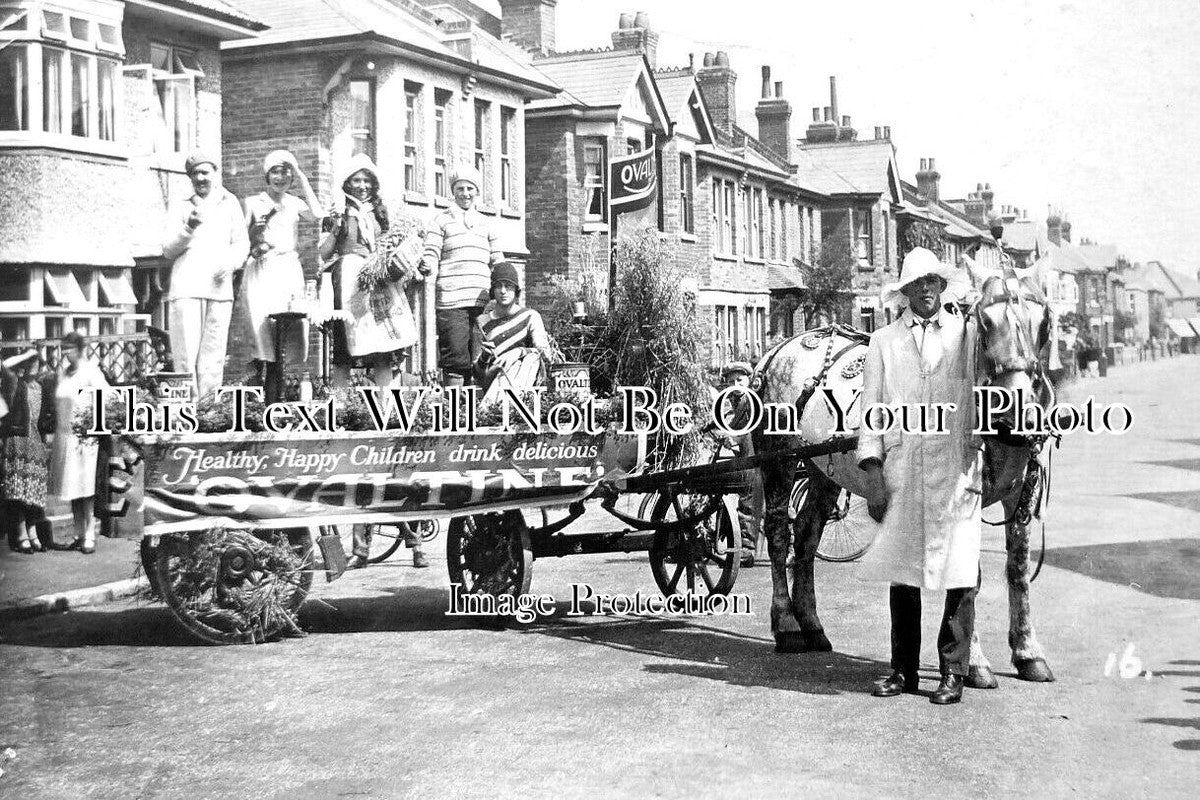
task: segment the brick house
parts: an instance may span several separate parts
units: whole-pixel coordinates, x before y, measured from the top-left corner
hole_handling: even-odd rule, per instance
[[[393,215],[405,213],[426,222],[452,203],[449,179],[458,163],[475,165],[485,178],[478,207],[498,230],[505,255],[520,266],[527,260],[526,219],[532,208],[525,188],[525,103],[554,95],[558,87],[530,67],[528,53],[494,35],[496,19],[466,3],[419,4],[410,0],[241,0],[242,6],[272,27],[256,40],[230,43],[221,51],[225,71],[224,182],[239,198],[262,190],[261,158],[272,149],[287,148],[295,154],[323,203],[331,204],[341,192],[335,181],[355,153],[367,153],[378,165],[383,197]],[[425,322],[424,335],[408,368],[415,372],[435,363],[436,344],[431,314],[425,314],[423,292],[417,291],[414,310]],[[235,374],[249,358],[248,343],[235,335],[242,319],[235,311],[227,370]],[[307,276],[316,277],[316,224],[302,230],[301,257]],[[316,372],[327,372],[327,354],[315,348]]]
[[[265,25],[220,0],[177,0],[167,3],[138,0],[0,0],[0,336],[6,344],[56,338],[73,329],[90,336],[107,372],[121,379],[131,377],[126,368],[109,357],[132,339],[144,339],[147,325],[165,327],[159,282],[163,217],[169,199],[191,189],[182,167],[186,153],[198,146],[219,153],[222,79],[218,47],[222,41],[250,38]]]
[[[849,322],[870,332],[889,321],[887,311],[881,308],[879,294],[884,284],[898,276],[899,256],[896,215],[902,201],[901,184],[889,128],[877,128],[875,139],[860,141],[848,115],[839,118],[835,79],[831,77],[831,106],[813,109],[813,118],[797,148],[799,174],[808,176],[818,191],[829,198],[821,217],[821,237],[825,247],[844,248],[856,264],[852,287],[854,308]]]
[[[703,66],[657,70],[657,37],[645,14],[622,15],[610,49],[559,53],[553,49],[553,2],[503,3],[503,32],[535,54],[533,66],[564,89],[561,96],[532,102],[526,111],[527,175],[531,203],[529,290],[534,305],[550,301],[550,276],[569,274],[586,257],[594,257],[604,275],[609,271],[610,230],[605,183],[609,157],[653,147],[659,175],[659,201],[649,220],[673,246],[679,264],[697,286],[698,305],[710,320],[712,366],[761,355],[773,334],[791,333],[793,308],[777,315],[772,289],[794,293],[804,288],[791,259],[809,259],[820,222],[818,207],[825,198],[796,179],[794,164],[736,126],[735,75],[725,54],[706,54]],[[788,143],[786,115],[791,113],[782,98],[766,98],[768,106],[783,106],[773,118],[766,114],[768,134],[774,122],[777,142]]]

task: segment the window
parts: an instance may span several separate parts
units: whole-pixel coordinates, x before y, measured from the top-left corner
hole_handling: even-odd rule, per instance
[[[769,242],[768,253],[769,259],[773,261],[778,260],[779,256],[778,243],[779,220],[778,213],[778,204],[774,198],[768,199],[769,217],[768,242]]]
[[[163,44],[151,44],[152,76],[158,101],[159,139],[155,149],[161,153],[186,153],[195,147],[195,126],[197,114],[195,91],[195,79],[203,76],[194,53]]]
[[[490,103],[476,100],[474,107],[474,166],[479,172],[483,179],[485,186],[489,183],[487,176],[487,165],[488,159],[487,155],[489,132]],[[481,194],[484,194],[484,187],[481,187]]]
[[[626,139],[626,154],[634,154],[642,151],[643,147],[642,142],[633,138]]]
[[[680,211],[681,227],[683,232],[689,234],[695,234],[694,203],[694,195],[695,181],[693,160],[691,154],[680,154]]]
[[[501,107],[500,122],[500,202],[506,208],[514,209],[517,207],[515,177],[513,170],[513,149],[515,144],[516,130],[516,113],[514,108]]]
[[[607,208],[605,176],[607,167],[604,140],[597,140],[583,144],[584,164],[585,222],[607,222]]]
[[[870,210],[850,209],[853,222],[853,244],[860,267],[870,267],[872,264],[871,251],[872,253],[871,240]]]
[[[351,104],[351,133],[353,154],[365,154],[374,160],[376,145],[376,125],[375,86],[372,80],[351,80],[349,84]]]
[[[733,360],[737,360],[739,319],[738,307],[732,306],[716,306],[714,310],[714,326],[715,330],[714,355],[718,364],[723,364]]]
[[[722,254],[731,254],[736,252],[734,237],[736,228],[735,211],[735,185],[729,180],[713,178],[713,214],[715,234],[714,238],[715,252]]]
[[[790,260],[790,242],[788,234],[789,227],[788,222],[790,210],[788,203],[780,199],[779,204],[779,215],[778,219],[779,223],[778,237],[779,241],[779,254],[780,260],[786,262]]]
[[[859,328],[865,332],[870,333],[875,330],[875,318],[874,309],[869,306],[860,306],[860,321]]]
[[[405,81],[404,163],[404,187],[406,192],[419,192],[421,187],[418,172],[418,143],[420,123],[419,112],[421,86]]]
[[[748,218],[748,230],[744,229],[744,234],[747,238],[744,252],[746,256],[758,259],[763,258],[765,248],[764,235],[765,222],[764,215],[763,189],[746,189],[745,198],[746,214]]]
[[[434,94],[434,192],[437,197],[449,197],[450,193],[448,184],[447,161],[449,153],[448,108],[451,96],[450,92],[438,89]]]
[[[748,188],[744,188],[742,192],[741,216],[738,239],[740,252],[747,257],[751,256],[750,247],[750,219],[753,213],[751,192]]]
[[[752,354],[752,358],[755,362],[762,356],[766,348],[767,322],[766,309],[760,307],[755,309],[756,322],[757,328],[757,338],[758,344],[755,350]]]
[[[22,45],[11,45],[0,50],[0,130],[30,130],[28,57],[27,48]]]

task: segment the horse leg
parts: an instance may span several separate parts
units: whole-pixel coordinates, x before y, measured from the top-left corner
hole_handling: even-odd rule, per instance
[[[841,489],[817,470],[813,470],[810,479],[808,494],[797,518],[794,529],[795,555],[791,596],[794,616],[799,619],[802,632],[803,649],[807,651],[823,652],[832,650],[832,646],[825,633],[816,608],[814,564],[816,553],[825,524],[833,512]]]
[[[1056,680],[1047,663],[1043,649],[1036,637],[1032,621],[1029,598],[1030,571],[1029,564],[1029,526],[1012,522],[1006,526],[1007,576],[1010,621],[1009,636],[1012,663],[1020,679],[1037,682],[1048,682]],[[1016,502],[1014,498],[1003,501],[1006,518],[1013,518]]]
[[[982,689],[993,689],[998,688],[998,682],[992,670],[990,663],[982,649],[978,633],[978,627],[972,632],[968,665],[968,673],[964,680],[965,685],[971,688]]]
[[[771,567],[772,593],[770,616],[777,652],[784,653],[801,652],[803,648],[801,627],[793,612],[789,594],[786,567],[789,548],[791,523],[788,517],[788,501],[792,484],[792,471],[772,465],[762,469],[763,485],[765,500],[765,516],[762,534],[766,536]]]

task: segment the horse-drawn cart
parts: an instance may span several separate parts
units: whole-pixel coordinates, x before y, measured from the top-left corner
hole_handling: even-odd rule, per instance
[[[297,613],[319,568],[333,581],[345,570],[345,554],[336,527],[357,524],[396,525],[446,519],[448,576],[465,594],[518,595],[529,592],[534,559],[575,554],[648,551],[654,581],[664,595],[729,593],[739,572],[742,536],[736,509],[740,472],[756,465],[753,459],[727,459],[697,467],[640,473],[645,440],[611,433],[566,436],[488,433],[454,435],[341,432],[296,434],[224,433],[122,438],[112,463],[134,474],[130,482],[142,488],[127,514],[143,519],[142,558],[151,586],[189,633],[208,643],[251,643],[298,631]],[[585,501],[595,501],[623,526],[609,530],[568,531],[585,514]],[[643,495],[648,516],[634,512],[633,494]]]

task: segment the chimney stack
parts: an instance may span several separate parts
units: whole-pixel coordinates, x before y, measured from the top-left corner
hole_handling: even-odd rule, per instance
[[[733,127],[736,123],[736,73],[731,69],[728,54],[724,51],[705,54],[704,65],[696,74],[696,80],[712,116],[714,125],[728,137],[732,136]]]
[[[940,199],[939,189],[940,183],[940,174],[936,169],[934,157],[920,160],[920,168],[916,175],[918,191],[929,203],[937,203]]]
[[[791,134],[790,121],[792,110],[789,102],[783,98],[783,83],[778,81],[774,84],[774,97],[771,96],[771,67],[765,64],[761,69],[762,79],[762,97],[756,107],[755,112],[758,123],[758,139],[777,155],[783,158],[789,163],[793,163],[793,153],[794,141]]]
[[[1071,231],[1072,225],[1069,219],[1066,219],[1065,214],[1061,224],[1061,237],[1063,241],[1069,244],[1072,241],[1071,236]]]
[[[633,50],[643,53],[649,62],[651,69],[657,69],[656,55],[659,37],[657,33],[650,28],[649,15],[645,12],[639,12],[635,15],[624,13],[620,15],[618,30],[614,31],[611,36],[614,50]]]
[[[1061,236],[1062,216],[1052,207],[1048,207],[1048,215],[1046,220],[1047,232],[1047,239],[1056,245],[1061,245],[1063,241]]]
[[[510,40],[530,52],[546,54],[555,50],[555,12],[557,0],[499,0],[501,11],[501,25],[502,37]]]
[[[823,119],[819,118],[814,108],[814,120],[808,127],[804,141],[808,143],[825,143],[830,142],[853,141],[857,140],[857,131],[852,127],[850,115],[839,116],[836,80],[836,76],[830,76],[830,105],[823,108]],[[884,128],[884,135],[886,138],[888,129]]]
[[[990,215],[993,210],[994,193],[991,188],[990,183],[985,183],[982,190],[981,195],[985,208],[985,214]]]

